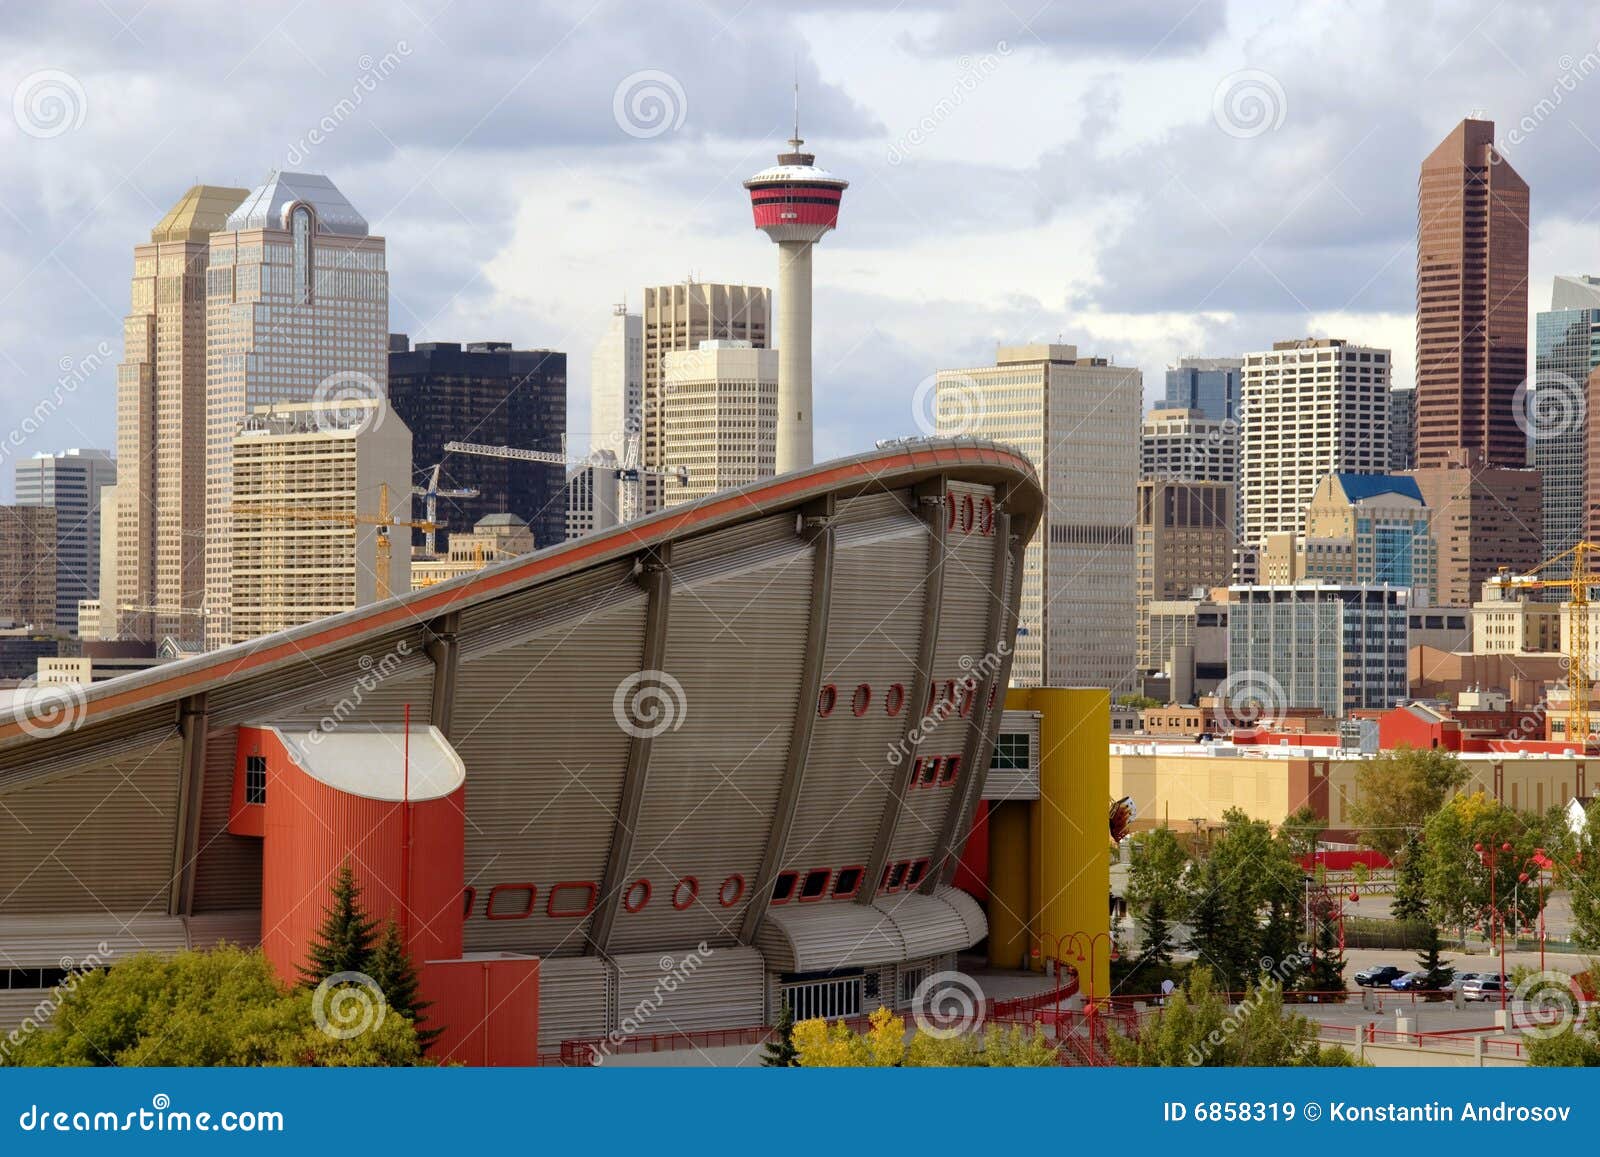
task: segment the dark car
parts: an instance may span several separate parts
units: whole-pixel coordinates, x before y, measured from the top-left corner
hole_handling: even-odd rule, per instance
[[[1438,977],[1427,971],[1411,971],[1390,982],[1390,987],[1398,991],[1426,991],[1449,990],[1453,982],[1447,969]]]
[[[1388,965],[1381,965],[1365,969],[1357,973],[1354,978],[1357,985],[1364,987],[1384,987],[1403,975],[1403,970],[1397,967]]]

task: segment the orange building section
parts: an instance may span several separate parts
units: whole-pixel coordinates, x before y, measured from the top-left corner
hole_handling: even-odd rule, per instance
[[[400,730],[351,727],[334,732],[290,733],[273,725],[239,728],[230,833],[262,837],[262,948],[282,980],[295,984],[330,902],[335,875],[348,864],[358,885],[365,916],[381,923],[393,917],[418,972],[427,1026],[443,1030],[428,1055],[440,1061],[477,1065],[531,1065],[537,1061],[539,971],[537,958],[503,953],[462,958],[464,911],[464,769],[455,751],[434,727]]]

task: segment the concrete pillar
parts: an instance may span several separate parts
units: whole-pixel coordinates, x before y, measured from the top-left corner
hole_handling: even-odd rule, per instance
[[[812,241],[778,241],[779,259],[777,338],[779,358],[776,442],[776,473],[780,475],[811,466],[813,462],[812,397]]]

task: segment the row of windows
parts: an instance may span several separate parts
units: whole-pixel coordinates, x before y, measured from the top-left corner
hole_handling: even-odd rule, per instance
[[[977,678],[969,673],[958,679],[932,680],[924,714],[934,714],[941,702],[952,705],[945,716],[958,715],[962,718],[970,718],[976,702],[979,684]],[[857,685],[851,695],[850,708],[855,717],[864,717],[872,708],[875,697],[873,686],[865,682]],[[890,718],[898,717],[905,708],[906,692],[904,684],[897,682],[889,685],[883,696],[883,709]],[[840,692],[836,683],[824,683],[819,690],[818,715],[824,718],[831,716],[838,705]],[[998,683],[991,683],[988,704],[992,710],[998,691]]]

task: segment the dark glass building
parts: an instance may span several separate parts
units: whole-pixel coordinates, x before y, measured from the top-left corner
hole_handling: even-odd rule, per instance
[[[1166,372],[1166,396],[1155,404],[1157,409],[1187,409],[1200,411],[1208,419],[1219,422],[1232,421],[1238,418],[1238,400],[1243,361],[1235,358],[1185,358],[1176,366],[1169,366]]]
[[[547,350],[515,350],[505,342],[423,342],[413,348],[405,334],[391,334],[388,369],[391,407],[412,431],[414,477],[424,485],[434,464],[443,461],[440,488],[478,488],[478,498],[439,498],[439,549],[443,551],[448,533],[470,531],[479,519],[491,514],[513,513],[528,522],[537,549],[565,541],[566,477],[565,466],[443,452],[446,442],[459,441],[562,454],[566,429],[566,353]],[[413,508],[420,520],[423,508],[419,499]],[[424,537],[417,531],[414,540],[420,546]]]

